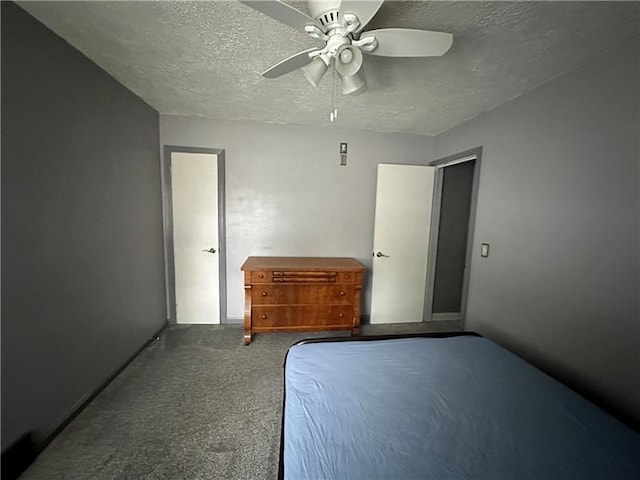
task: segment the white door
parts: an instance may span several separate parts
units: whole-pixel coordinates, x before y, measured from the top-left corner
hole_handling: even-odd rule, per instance
[[[374,232],[374,252],[372,278],[372,290],[371,323],[389,323],[422,322],[423,318],[433,192],[435,167],[425,166],[379,164],[378,169]]]
[[[214,154],[171,152],[171,177],[173,222],[176,310],[176,323],[195,323],[214,324],[220,323],[218,232],[218,157]]]

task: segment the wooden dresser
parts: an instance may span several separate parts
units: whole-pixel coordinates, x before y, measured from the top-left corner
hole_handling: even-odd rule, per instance
[[[244,344],[249,345],[255,332],[334,330],[351,330],[353,335],[358,334],[360,321],[361,292],[365,268],[361,263],[349,258],[299,257],[249,257],[241,267],[244,274],[245,302],[244,321]]]

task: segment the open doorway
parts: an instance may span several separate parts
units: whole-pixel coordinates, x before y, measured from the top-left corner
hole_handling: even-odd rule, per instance
[[[447,320],[452,321],[463,321],[465,317],[470,266],[471,262],[480,166],[481,147],[434,161],[430,165],[436,167],[435,176],[434,195],[427,275],[424,316],[425,321]]]

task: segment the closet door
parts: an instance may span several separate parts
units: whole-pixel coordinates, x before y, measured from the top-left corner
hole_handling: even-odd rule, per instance
[[[172,198],[175,276],[176,322],[192,324],[199,323],[220,323],[220,289],[218,211],[218,158],[215,154],[171,152],[171,182]]]

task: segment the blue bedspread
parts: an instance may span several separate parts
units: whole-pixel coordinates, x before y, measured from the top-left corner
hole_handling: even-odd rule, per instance
[[[318,479],[405,479],[578,480],[640,479],[640,435],[566,387],[486,338],[461,336],[448,338],[413,338],[389,340],[302,344],[291,347],[287,358],[285,376],[284,467],[285,478],[291,480]]]

